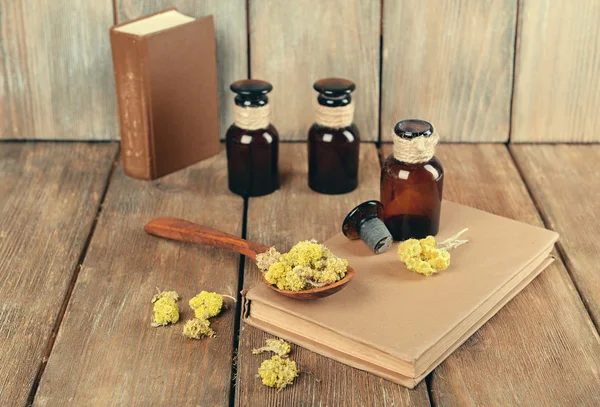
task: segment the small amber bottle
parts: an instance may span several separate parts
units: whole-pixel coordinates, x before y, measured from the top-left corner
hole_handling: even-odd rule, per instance
[[[354,190],[358,184],[358,170],[360,141],[358,127],[353,123],[354,107],[350,94],[355,88],[355,84],[349,80],[338,78],[328,78],[317,81],[314,85],[314,89],[319,92],[318,103],[316,110],[316,121],[308,132],[309,174],[308,181],[310,188],[317,192],[328,194],[342,194]]]
[[[423,238],[429,235],[436,235],[439,229],[440,215],[443,186],[443,169],[441,163],[434,155],[436,146],[439,139],[430,123],[420,120],[404,120],[395,125],[393,138],[394,144],[393,154],[387,158],[383,165],[381,173],[381,195],[380,199],[384,206],[384,222],[395,240],[405,240],[411,238]]]
[[[241,80],[233,83],[230,88],[236,95],[234,102],[234,124],[230,126],[226,134],[226,144],[228,164],[228,173],[229,189],[236,194],[243,196],[258,196],[270,194],[279,188],[278,161],[278,147],[279,139],[277,131],[270,122],[270,113],[267,94],[272,90],[272,84],[259,80]]]

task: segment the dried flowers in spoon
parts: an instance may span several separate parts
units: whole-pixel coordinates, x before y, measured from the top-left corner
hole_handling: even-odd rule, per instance
[[[324,287],[334,283],[344,278],[348,267],[347,260],[336,257],[323,245],[314,240],[297,242],[288,253],[281,254],[271,247],[267,252],[256,255],[256,263],[264,274],[265,279],[280,290],[297,291]]]

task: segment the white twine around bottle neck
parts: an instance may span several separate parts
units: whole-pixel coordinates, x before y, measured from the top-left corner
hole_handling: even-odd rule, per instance
[[[268,104],[256,107],[245,107],[234,104],[233,114],[234,112],[234,124],[238,127],[248,130],[255,130],[269,127],[270,121],[270,105]]]
[[[393,155],[396,160],[406,163],[413,164],[427,162],[435,155],[435,148],[439,141],[439,136],[436,132],[427,137],[423,136],[419,136],[412,139],[407,139],[400,137],[394,133],[392,134],[393,142]]]
[[[354,113],[355,107],[353,102],[351,102],[345,106],[334,107],[324,106],[320,104],[317,104],[316,109],[316,123],[322,126],[332,128],[341,128],[350,126],[353,122]]]

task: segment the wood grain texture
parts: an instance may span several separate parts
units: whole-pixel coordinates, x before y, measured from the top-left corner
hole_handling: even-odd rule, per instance
[[[44,406],[67,405],[97,406],[110,405],[139,406],[158,405],[222,406],[229,404],[235,316],[235,307],[231,303],[223,313],[210,322],[218,337],[199,341],[182,337],[183,323],[194,316],[187,302],[196,294],[204,290],[235,296],[238,291],[239,255],[229,251],[166,240],[146,234],[143,228],[148,221],[159,216],[172,215],[239,235],[242,229],[243,200],[227,191],[225,157],[223,153],[156,181],[145,182],[127,178],[119,167],[108,191],[105,204],[69,304],[35,400],[35,405]],[[150,300],[155,293],[156,288],[178,291],[182,298],[180,302],[181,320],[174,326],[151,328],[152,306]]]
[[[374,145],[364,143],[361,147],[359,178],[359,188],[351,193],[342,195],[328,195],[318,194],[310,190],[307,184],[307,148],[301,144],[282,144],[281,156],[286,158],[279,163],[282,177],[282,188],[269,196],[249,199],[247,233],[249,239],[287,251],[298,241],[314,238],[322,242],[340,232],[343,219],[353,207],[368,199],[379,199],[379,163]],[[261,385],[259,379],[255,377],[261,362],[268,357],[261,355],[251,355],[251,349],[262,346],[269,335],[242,322],[238,354],[238,371],[236,389],[236,404],[242,406],[301,406],[400,406],[404,405],[429,406],[426,386],[424,381],[414,390],[409,390],[373,375],[344,365],[294,345],[291,358],[296,361],[303,372],[294,385],[279,392]],[[246,261],[244,284],[246,288],[262,283],[259,272],[254,263]]]
[[[353,94],[353,99],[356,104],[355,122],[359,129],[361,140],[378,140],[379,72],[380,46],[380,1],[364,0],[293,0],[249,0],[251,56],[251,77],[266,80],[273,84],[274,90],[269,96],[271,101],[273,122],[283,140],[305,140],[310,126],[315,122],[315,109],[317,94],[312,87],[316,80],[327,77],[343,77],[356,82],[356,90]]]
[[[600,254],[600,243],[599,239],[600,227],[600,183],[590,171],[600,156],[600,146],[566,145],[512,145],[511,150],[535,200],[548,226],[561,234],[558,244],[567,267],[597,327],[600,327],[600,275],[597,271]]]
[[[229,85],[235,80],[248,78],[248,60],[246,6],[246,0],[158,0],[150,2],[139,0],[115,0],[117,17],[119,22],[123,22],[172,7],[177,7],[181,13],[197,18],[212,14],[214,16],[215,24],[217,48],[217,63],[219,86],[220,132],[223,139],[226,130],[233,122],[233,94],[229,89]]]
[[[396,122],[403,119],[418,118],[430,121],[441,135],[443,141],[469,141],[502,142],[508,140],[517,0],[486,0],[474,2],[467,0],[403,0],[384,2],[383,71],[381,130],[382,141],[389,141],[391,132]]]
[[[108,29],[113,23],[113,13],[112,0],[60,0],[42,3],[34,0],[1,0],[0,5],[0,139],[71,139],[90,140],[113,139],[118,137],[115,94]]]
[[[573,284],[561,262],[557,260],[433,372],[430,384],[432,399],[436,405],[504,406],[513,405],[539,406],[558,405],[598,405],[600,401],[600,341]],[[543,225],[505,145],[477,145],[441,145],[438,155],[444,166],[446,177],[444,195],[447,199],[534,225]],[[386,145],[387,154],[392,150]]]
[[[50,340],[53,328],[93,223],[117,150],[116,144],[39,144],[3,143],[0,147],[0,299],[0,398],[2,405],[21,406],[25,404]]]
[[[600,142],[600,98],[600,27],[600,3],[596,0],[520,0],[517,49],[512,117],[511,142]]]

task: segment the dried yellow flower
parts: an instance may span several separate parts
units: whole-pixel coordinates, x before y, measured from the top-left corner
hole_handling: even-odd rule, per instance
[[[262,272],[268,270],[271,265],[279,261],[281,257],[281,253],[279,253],[274,247],[270,247],[267,251],[263,253],[257,254],[256,259],[256,263],[258,267]]]
[[[203,291],[192,298],[189,302],[190,307],[194,310],[196,318],[203,319],[207,319],[214,316],[218,315],[221,311],[223,304],[223,296],[219,294],[212,292]]]
[[[153,319],[151,325],[153,327],[164,326],[169,324],[173,324],[179,321],[179,309],[177,303],[176,303],[180,296],[174,291],[165,291],[156,295],[152,298],[153,308]]]
[[[345,277],[348,265],[347,260],[336,257],[324,246],[312,240],[310,241],[302,241],[293,246],[288,253],[278,256],[272,252],[267,252],[264,257],[257,257],[257,263],[265,274],[265,279],[282,290],[297,291],[329,285]],[[266,269],[261,267],[269,265]]]
[[[281,357],[286,357],[290,353],[291,349],[290,344],[286,342],[282,339],[266,339],[266,346],[252,350],[252,354],[259,354],[265,352],[272,352]]]
[[[294,379],[298,376],[298,370],[295,362],[285,358],[275,355],[270,359],[263,361],[257,372],[262,379],[262,383],[267,386],[282,389],[288,385],[293,383]]]
[[[450,253],[444,249],[437,248],[435,239],[432,235],[420,240],[414,239],[409,239],[399,244],[398,249],[398,253],[401,261],[406,264],[407,268],[412,271],[426,276],[430,276],[438,272],[446,269],[450,263]]]
[[[216,335],[210,326],[210,323],[207,319],[195,318],[194,319],[188,320],[184,326],[183,331],[183,335],[189,338],[194,339],[201,339],[205,337],[212,337]]]
[[[428,236],[420,240],[414,239],[409,239],[399,244],[398,249],[398,254],[401,261],[406,264],[407,268],[414,272],[428,276],[448,268],[450,264],[451,257],[448,249],[452,249],[468,242],[468,240],[463,240],[457,238],[469,229],[464,229],[450,238],[438,244],[433,236]]]
[[[402,262],[406,263],[409,259],[414,258],[419,258],[421,253],[421,246],[420,242],[416,239],[408,239],[401,243],[398,247],[398,254]]]

